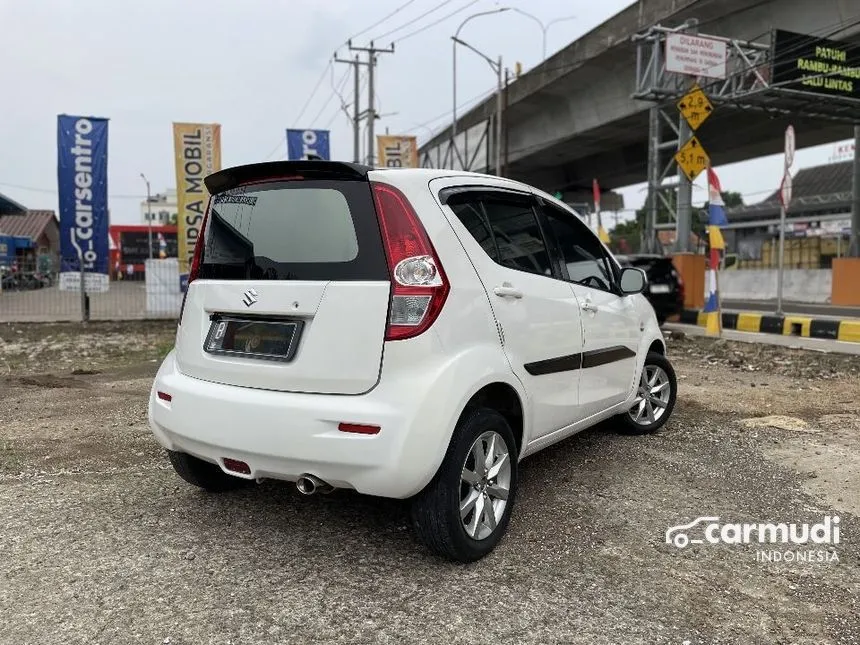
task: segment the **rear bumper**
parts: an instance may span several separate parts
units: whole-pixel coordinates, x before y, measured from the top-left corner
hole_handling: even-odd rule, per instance
[[[179,373],[172,351],[160,368],[150,393],[149,408],[150,427],[160,444],[170,450],[183,452],[222,466],[225,458],[245,461],[251,468],[250,478],[271,478],[293,481],[305,473],[313,474],[336,487],[351,488],[365,494],[396,498],[406,498],[420,491],[433,476],[450,438],[451,426],[439,411],[432,413],[432,392],[407,378],[400,380],[393,388],[379,386],[367,394],[358,396],[288,393],[231,386],[204,381]],[[378,435],[347,434],[337,429],[340,422],[382,426]],[[169,403],[156,397],[158,390],[169,394],[173,399]]]

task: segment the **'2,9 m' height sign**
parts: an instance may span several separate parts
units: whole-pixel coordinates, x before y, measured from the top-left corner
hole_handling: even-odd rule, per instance
[[[109,290],[108,269],[109,264],[107,180],[108,120],[101,118],[58,115],[58,187],[60,211],[60,244],[61,260],[59,289],[66,291],[79,291],[83,272],[86,291],[91,292],[103,292]]]
[[[205,177],[221,169],[220,124],[173,123],[178,208],[177,227],[179,270],[182,291],[186,289],[189,270],[207,206],[208,194],[203,181]]]

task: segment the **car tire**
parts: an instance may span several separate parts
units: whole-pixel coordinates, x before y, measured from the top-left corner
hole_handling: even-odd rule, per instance
[[[657,352],[649,352],[646,357],[637,387],[637,395],[630,409],[617,417],[624,433],[641,435],[654,433],[666,423],[673,411],[677,395],[677,380],[675,372],[670,362],[664,355]],[[642,395],[649,394],[647,398]]]
[[[168,457],[176,473],[188,483],[210,492],[224,492],[248,486],[252,481],[226,474],[219,466],[184,453],[167,450]]]
[[[487,408],[473,408],[465,412],[458,423],[441,466],[431,482],[411,501],[411,515],[413,528],[419,540],[433,553],[451,560],[464,563],[476,561],[490,553],[497,545],[506,531],[514,504],[518,481],[516,444],[513,433],[506,419],[495,410]],[[482,463],[476,461],[476,455],[486,455],[490,452],[494,455],[488,472],[485,459]],[[463,503],[467,509],[465,515],[460,514]]]

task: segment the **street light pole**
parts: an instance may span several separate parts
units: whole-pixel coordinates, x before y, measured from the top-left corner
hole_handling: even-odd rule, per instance
[[[554,19],[545,24],[538,18],[532,14],[517,8],[512,8],[513,11],[531,19],[538,24],[542,32],[542,61],[547,59],[547,36],[549,28],[556,23],[577,18],[577,16],[567,16]]]
[[[452,96],[453,102],[452,107],[451,146],[454,152],[459,158],[459,152],[456,147],[457,121],[457,75],[456,56],[459,33],[468,22],[473,19],[482,16],[495,14],[510,10],[510,7],[502,7],[492,10],[476,13],[465,18],[456,31],[452,39]]]
[[[464,41],[454,36],[453,38],[455,45],[459,44],[469,49],[483,58],[497,75],[497,108],[495,122],[495,170],[497,175],[501,177],[501,136],[502,130],[501,126],[503,107],[503,76],[504,70],[501,55],[496,62],[483,53]]]
[[[152,225],[151,200],[150,183],[144,174],[140,172],[140,175],[146,184],[147,194],[147,212],[148,234],[149,259],[153,259],[153,248]]]
[[[502,145],[502,129],[503,107],[503,72],[504,72],[501,54],[497,62],[497,105],[496,126],[495,149],[495,161],[496,175],[502,177],[501,159]]]

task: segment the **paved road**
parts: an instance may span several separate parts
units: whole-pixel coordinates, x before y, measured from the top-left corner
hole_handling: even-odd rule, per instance
[[[783,309],[786,313],[806,315],[821,317],[835,317],[839,318],[850,317],[860,318],[860,307],[843,307],[826,304],[819,304],[788,302],[783,302]],[[768,313],[774,313],[776,309],[776,300],[768,300],[743,301],[735,300],[724,300],[720,303],[725,310],[738,310]]]

